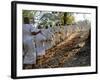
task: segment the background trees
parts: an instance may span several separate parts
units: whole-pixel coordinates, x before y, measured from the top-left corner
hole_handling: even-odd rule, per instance
[[[31,23],[33,18],[34,18],[35,22],[39,24],[37,25],[43,25],[45,27],[49,25],[51,25],[53,27],[58,24],[65,25],[70,25],[74,23],[75,21],[75,19],[73,13],[69,12],[52,12],[48,11],[48,12],[43,11],[39,11],[27,10],[23,10],[23,17],[28,17],[30,20]]]
[[[75,13],[68,12],[64,12],[62,15],[62,24],[65,25],[70,25],[74,23],[75,21],[74,15],[73,14]]]

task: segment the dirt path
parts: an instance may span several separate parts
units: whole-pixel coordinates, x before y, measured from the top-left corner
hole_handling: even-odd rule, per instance
[[[38,57],[37,61],[37,65],[36,63],[35,68],[51,68],[64,67],[68,67],[83,66],[89,66],[90,64],[90,45],[87,39],[88,35],[88,33],[86,32],[82,33],[84,32],[76,32],[78,33],[73,33],[66,39],[62,42],[56,46],[46,51],[46,52],[45,56]]]

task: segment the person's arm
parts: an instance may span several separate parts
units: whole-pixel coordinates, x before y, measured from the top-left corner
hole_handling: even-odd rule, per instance
[[[38,35],[36,34],[41,33],[41,31],[37,31],[39,32],[31,32],[32,35]]]

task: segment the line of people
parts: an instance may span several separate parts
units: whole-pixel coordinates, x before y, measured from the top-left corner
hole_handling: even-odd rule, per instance
[[[24,21],[23,25],[23,29],[22,27],[23,31],[23,66],[24,70],[25,68],[29,69],[27,68],[31,69],[35,67],[36,61],[37,56],[45,55],[45,50],[46,50],[52,47],[53,44],[50,42],[54,39],[51,38],[55,37],[53,35],[49,30],[50,29],[41,29],[41,27],[38,27],[38,28],[33,25],[35,24],[30,24],[29,18],[27,17],[26,17],[22,20],[24,20],[23,23]],[[33,21],[34,23],[34,20]]]
[[[66,26],[57,25],[54,27],[49,26],[49,24],[46,28],[40,27],[42,26],[37,26],[37,28],[34,24],[34,18],[32,23],[31,24],[29,19],[28,17],[24,17],[23,22],[24,22],[23,25],[23,30],[22,28],[23,32],[23,68],[31,68],[31,69],[35,67],[36,61],[37,56],[45,55],[45,51],[48,49],[49,49],[54,46],[58,44],[66,38],[67,34],[67,30]]]
[[[49,49],[53,46],[54,46],[64,40],[67,35],[66,36],[67,32],[66,30],[68,29],[61,29],[64,28],[60,25],[57,25],[54,27],[47,26],[46,30],[45,28],[41,28],[41,26],[36,27],[34,24],[34,18],[32,24],[30,22],[28,17],[24,17],[23,22],[24,22],[23,25],[23,63],[24,67],[22,68],[29,68],[27,67],[32,68],[33,66],[33,69],[36,63],[36,60],[37,56],[45,55],[45,50]]]

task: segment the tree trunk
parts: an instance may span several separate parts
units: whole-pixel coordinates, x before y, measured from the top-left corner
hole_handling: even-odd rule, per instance
[[[65,11],[64,16],[64,25],[66,25],[66,16],[67,16]]]

